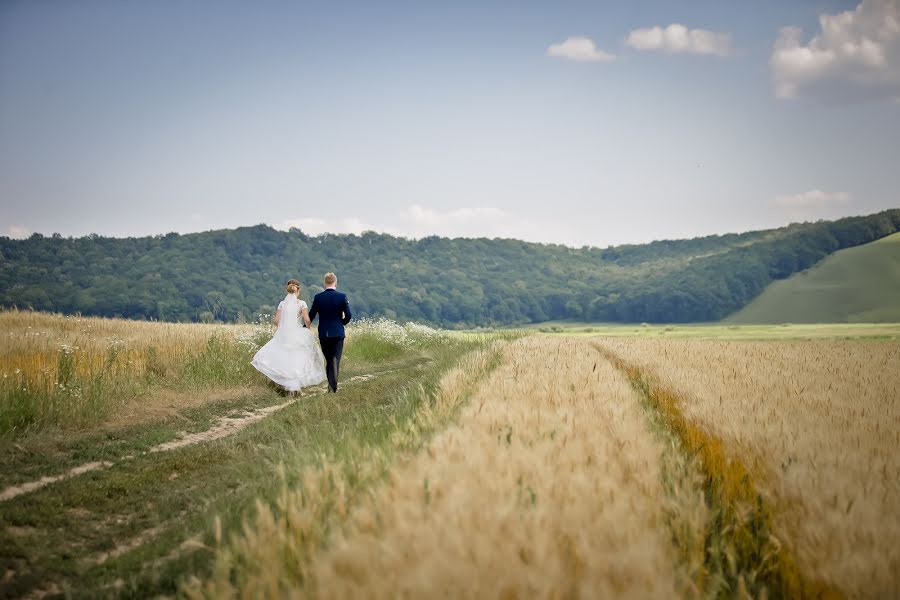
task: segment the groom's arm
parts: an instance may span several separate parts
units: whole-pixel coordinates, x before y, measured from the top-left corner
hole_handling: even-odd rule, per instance
[[[349,301],[345,296],[342,310],[344,315],[342,319],[342,325],[348,325],[352,317],[349,306]]]
[[[317,302],[316,298],[314,296],[312,306],[309,310],[308,316],[310,321],[314,320],[316,316],[318,311]]]

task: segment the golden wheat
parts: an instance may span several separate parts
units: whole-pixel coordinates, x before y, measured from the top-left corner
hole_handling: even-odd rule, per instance
[[[388,482],[366,506],[355,512],[345,533],[313,566],[317,594],[324,597],[420,597],[431,595],[454,597],[671,597],[676,591],[675,554],[664,521],[659,459],[662,449],[649,433],[636,396],[624,377],[586,343],[530,338],[509,345],[501,364],[462,411],[457,425],[452,426],[407,463],[395,467]]]
[[[803,573],[851,596],[884,597],[900,594],[900,414],[900,344],[891,341],[739,342],[629,339],[605,339],[602,344],[626,362],[635,365],[678,394],[684,415],[726,441],[727,451],[763,474],[759,486],[774,509],[777,537],[791,548]]]

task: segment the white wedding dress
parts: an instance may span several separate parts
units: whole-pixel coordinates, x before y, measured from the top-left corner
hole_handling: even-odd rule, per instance
[[[302,309],[307,307],[305,302],[297,299],[294,295],[288,294],[278,307],[281,311],[280,321],[273,338],[256,353],[251,362],[254,367],[274,382],[289,391],[298,391],[304,387],[319,384],[326,380],[323,355],[312,331],[302,326],[299,321]]]

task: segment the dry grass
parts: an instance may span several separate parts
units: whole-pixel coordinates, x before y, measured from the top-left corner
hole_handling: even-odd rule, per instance
[[[677,592],[675,555],[665,521],[659,459],[662,449],[649,432],[637,398],[625,378],[586,343],[529,338],[513,343],[504,351],[503,362],[461,412],[459,420],[408,462],[394,467],[388,483],[352,516],[351,523],[329,551],[313,567],[316,594],[323,597],[670,597]]]
[[[18,310],[2,310],[0,314],[0,374],[9,376],[17,371],[32,380],[37,380],[48,374],[51,381],[59,375],[60,355],[68,352],[76,356],[73,375],[86,376],[105,369],[112,356],[114,369],[128,375],[142,376],[151,373],[162,375],[175,370],[189,357],[203,351],[212,335],[227,333],[233,336],[237,331],[250,330],[250,326],[169,323],[69,316]]]
[[[15,437],[51,426],[79,429],[92,426],[133,411],[134,399],[150,394],[153,385],[185,388],[224,388],[248,384],[252,371],[248,361],[249,345],[260,332],[251,326],[180,324],[76,317],[12,310],[0,312],[0,437]]]
[[[495,342],[490,348],[469,353],[461,363],[443,376],[434,394],[421,403],[414,418],[395,431],[387,448],[381,451],[344,452],[358,458],[342,463],[323,455],[319,465],[305,469],[299,488],[285,486],[273,507],[258,501],[254,517],[245,523],[242,534],[225,541],[217,524],[215,538],[219,542],[212,576],[203,581],[193,577],[182,590],[183,595],[192,598],[221,598],[254,597],[284,598],[308,595],[313,589],[310,567],[329,538],[330,533],[345,521],[351,509],[363,499],[365,491],[383,477],[394,453],[415,451],[425,443],[430,435],[448,422],[473,391],[474,387],[496,364],[497,351],[505,342]]]
[[[650,374],[663,388],[674,391],[680,413],[708,433],[695,436],[722,441],[720,470],[725,474],[733,463],[749,471],[734,481],[736,491],[747,475],[753,476],[774,512],[775,543],[786,543],[804,576],[854,597],[890,597],[900,593],[900,413],[900,344],[891,341],[875,342],[836,341],[747,343],[679,340],[606,340],[601,343],[624,361]]]
[[[120,409],[105,422],[104,426],[112,429],[156,421],[161,421],[180,414],[184,409],[201,407],[216,403],[237,401],[251,396],[266,388],[261,384],[256,386],[248,385],[233,387],[216,387],[184,390],[165,388],[155,388],[145,395],[125,401]]]

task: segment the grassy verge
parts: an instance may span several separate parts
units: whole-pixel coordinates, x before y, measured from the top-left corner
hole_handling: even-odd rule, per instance
[[[65,344],[54,350],[43,347],[37,350],[23,346],[0,360],[0,370],[5,370],[0,381],[0,441],[19,440],[44,430],[84,431],[103,423],[122,411],[131,403],[150,398],[159,391],[192,391],[211,387],[226,388],[258,382],[258,374],[249,363],[250,351],[229,332],[206,333],[200,329],[185,348],[167,351],[165,361],[159,347],[152,344],[128,347],[114,339],[102,347],[87,347]],[[263,338],[268,334],[261,329],[257,337]]]
[[[10,370],[0,381],[0,489],[60,473],[88,462],[115,460],[125,455],[138,454],[174,438],[181,432],[199,432],[229,413],[262,408],[285,401],[284,395],[249,364],[254,351],[271,337],[274,328],[266,324],[215,327],[154,323],[136,323],[110,319],[88,319],[0,310],[0,324],[25,331],[0,353],[0,367]],[[438,343],[445,335],[423,326],[364,320],[351,326],[342,369],[344,379],[392,368],[420,350]],[[123,334],[136,330],[143,335],[138,341],[122,339]]]
[[[670,441],[672,450],[681,456],[664,460],[666,487],[674,501],[669,526],[683,563],[691,579],[686,587],[702,597],[770,597],[839,598],[842,594],[822,583],[810,580],[801,573],[791,552],[772,533],[772,508],[765,503],[753,482],[761,475],[753,470],[753,460],[739,460],[727,452],[723,441],[687,419],[680,410],[682,400],[674,393],[657,384],[652,377],[600,346],[594,346],[623,371],[642,396],[652,429]],[[680,511],[682,482],[698,481],[697,472],[703,482],[701,487],[709,513],[705,524],[684,522],[681,517],[691,511]]]
[[[402,412],[402,418],[392,417],[394,428],[389,437],[379,439],[375,445],[360,439],[348,440],[339,453],[324,455],[314,463],[306,462],[300,482],[289,481],[286,475],[303,462],[289,454],[280,468],[282,489],[275,502],[258,502],[256,511],[237,535],[223,535],[216,530],[216,555],[212,575],[206,578],[193,578],[181,591],[192,598],[251,597],[290,597],[316,594],[316,584],[309,569],[318,553],[327,546],[333,532],[340,529],[353,510],[379,481],[383,479],[398,456],[413,453],[421,448],[433,434],[453,419],[479,383],[500,361],[495,346],[468,354],[456,368],[435,370],[407,390],[400,402],[408,409]]]
[[[307,397],[229,437],[164,453],[144,454],[149,447],[174,438],[178,431],[204,430],[218,417],[234,411],[284,402],[284,398],[265,386],[248,389],[245,395],[184,410],[166,419],[118,428],[105,427],[74,431],[51,426],[14,440],[6,439],[1,474],[5,485],[88,461],[120,459],[112,467],[75,477],[5,502],[0,513],[0,571],[6,574],[0,584],[0,597],[42,593],[80,597],[140,597],[174,593],[189,576],[209,577],[217,532],[229,539],[259,507],[274,503],[285,486],[297,486],[307,466],[336,462],[351,464],[361,456],[385,447],[408,424],[444,372],[484,342],[443,339],[436,343],[406,345],[389,355],[364,350],[364,343],[349,340],[341,376],[345,381],[355,374],[377,374],[375,378],[342,387],[340,394]]]

